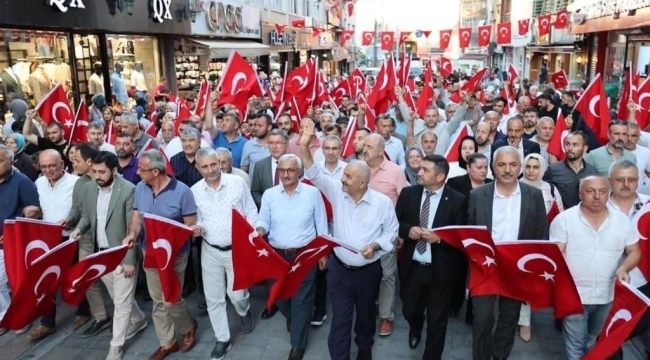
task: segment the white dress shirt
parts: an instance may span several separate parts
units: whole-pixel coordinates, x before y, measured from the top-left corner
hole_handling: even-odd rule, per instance
[[[501,242],[514,241],[518,239],[521,216],[521,190],[518,182],[517,187],[515,191],[508,197],[500,195],[495,184],[492,212],[492,229],[491,233],[494,243]]]
[[[250,190],[251,182],[250,177],[247,173],[240,169],[233,167],[231,169],[231,174],[234,175],[238,176],[245,180],[246,183]]]
[[[348,164],[344,161],[340,159],[339,158],[336,168],[332,171],[331,171],[326,167],[325,160],[319,161],[318,163],[321,167],[324,174],[333,178],[337,180],[341,180],[345,169]]]
[[[444,186],[432,193],[434,194],[430,196],[430,204],[428,217],[426,229],[431,229],[432,227],[433,221],[440,202],[442,193],[444,189]],[[434,244],[427,244],[425,251],[421,254],[416,250],[413,255],[413,260],[417,261],[421,263],[432,263],[431,252],[431,246]],[[428,190],[424,189],[423,192],[420,206],[421,210],[425,202]]]
[[[357,203],[346,193],[342,189],[341,181],[325,175],[320,165],[316,164],[305,171],[306,175],[314,184],[330,201],[333,211],[333,237],[357,250],[361,250],[364,246],[375,242],[381,247],[380,251],[375,252],[372,259],[366,259],[360,253],[354,253],[342,247],[336,247],[333,252],[344,263],[351,266],[362,266],[379,260],[382,255],[392,250],[397,237],[399,225],[392,201],[387,196],[368,188],[361,200]]]
[[[43,220],[52,223],[56,223],[67,218],[69,212],[72,206],[72,196],[74,186],[79,177],[75,175],[64,173],[63,177],[52,186],[45,176],[39,177],[35,182],[39,196],[39,200],[43,215]],[[70,231],[64,229],[63,234],[65,236],[70,235]]]
[[[97,246],[101,249],[110,248],[108,241],[105,229],[106,227],[109,205],[112,194],[113,187],[114,183],[107,189],[99,187],[96,212],[97,212],[97,224],[96,228]]]
[[[204,231],[203,236],[204,240],[209,244],[225,247],[232,245],[232,209],[238,210],[246,219],[253,226],[258,218],[257,209],[249,189],[244,180],[236,175],[222,173],[219,187],[216,189],[209,187],[204,178],[190,188],[197,203],[197,224],[203,227]]]
[[[275,183],[275,175],[278,165],[278,159],[276,159],[272,157],[271,160],[271,177],[273,181],[273,186],[279,185]],[[279,178],[278,176],[278,180],[279,182]]]

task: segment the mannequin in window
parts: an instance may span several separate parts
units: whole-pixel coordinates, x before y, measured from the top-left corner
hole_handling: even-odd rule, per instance
[[[134,69],[131,73],[131,77],[130,79],[132,89],[135,94],[135,99],[137,100],[141,98],[146,98],[147,88],[143,71],[143,65],[141,61],[136,61],[134,65]]]
[[[89,89],[89,94],[92,95],[101,94],[105,94],[104,87],[102,69],[102,62],[95,62],[93,65],[93,73],[89,79],[88,87]]]
[[[15,73],[12,68],[7,67],[0,74],[0,78],[2,78],[5,91],[7,97],[8,98],[4,100],[8,103],[15,99],[22,99],[24,95],[23,95],[21,82],[19,78]]]
[[[129,98],[126,89],[125,82],[121,74],[124,69],[124,64],[117,62],[119,63],[115,63],[113,74],[111,76],[111,80],[112,94],[118,104],[125,105]]]
[[[50,78],[45,72],[43,65],[39,65],[34,72],[31,73],[28,79],[28,82],[33,94],[34,99],[37,105],[44,98],[53,87],[52,82]]]

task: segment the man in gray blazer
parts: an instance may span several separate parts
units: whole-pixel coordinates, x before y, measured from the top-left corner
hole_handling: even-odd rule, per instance
[[[84,185],[83,211],[75,230],[71,233],[70,238],[80,239],[82,234],[88,234],[91,238],[96,251],[121,246],[131,220],[134,201],[135,186],[118,175],[118,159],[116,155],[107,151],[102,151],[92,160],[92,169],[96,180]],[[123,352],[122,348],[125,341],[144,329],[147,325],[146,319],[134,299],[137,267],[136,248],[130,250],[116,270],[102,277],[110,295],[114,302],[114,313],[112,329],[113,336],[107,359],[121,359]]]
[[[265,191],[280,183],[279,182],[279,173],[276,177],[277,162],[281,156],[286,153],[289,141],[288,135],[282,129],[273,129],[270,133],[268,143],[269,149],[271,156],[259,160],[255,165],[251,178],[251,193],[258,210],[260,209],[262,196]]]
[[[472,190],[470,194],[469,203],[468,224],[486,226],[490,232],[495,243],[517,240],[548,240],[549,230],[543,196],[540,190],[518,181],[522,163],[521,155],[515,147],[503,146],[496,150],[492,159],[495,181]],[[474,314],[473,329],[473,360],[507,359],[513,347],[521,306],[521,301],[501,296],[471,296]],[[499,303],[499,315],[494,333],[494,308],[498,297]]]

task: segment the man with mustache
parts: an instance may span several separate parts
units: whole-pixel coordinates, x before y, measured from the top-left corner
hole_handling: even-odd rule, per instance
[[[599,175],[606,177],[608,176],[609,168],[614,161],[621,159],[630,161],[636,164],[637,160],[636,155],[624,148],[628,135],[628,128],[625,122],[616,120],[611,122],[610,123],[608,129],[608,143],[600,148],[593,150],[585,157],[585,161],[595,167],[598,171]]]

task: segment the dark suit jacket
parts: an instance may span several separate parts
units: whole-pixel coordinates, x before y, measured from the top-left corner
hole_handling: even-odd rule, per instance
[[[531,153],[535,153],[539,154],[541,153],[541,149],[538,143],[529,140],[521,139],[524,151],[524,157]],[[494,159],[494,153],[498,148],[509,145],[507,138],[505,138],[494,142],[491,146],[491,155],[490,159]]]
[[[521,196],[521,208],[518,238],[513,240],[548,240],[549,236],[549,229],[543,196],[540,190],[529,185],[520,182]],[[493,207],[495,187],[495,181],[475,189],[471,191],[469,199],[468,225],[477,225],[486,226],[491,233],[492,228],[493,216]]]
[[[468,174],[464,175],[458,176],[448,179],[447,184],[450,187],[463,195],[467,198],[469,198],[470,193],[473,188]],[[492,179],[486,178],[485,181],[486,184],[492,182]]]
[[[273,187],[274,174],[272,174],[272,155],[256,162],[251,179],[251,193],[255,203],[259,210],[261,206],[261,201],[263,193],[268,189]]]
[[[414,185],[402,189],[396,204],[396,212],[399,223],[399,237],[404,239],[400,269],[400,277],[402,281],[407,281],[412,263],[417,241],[409,238],[410,229],[415,226],[420,226],[420,215],[422,198],[424,190],[421,185]],[[454,247],[443,242],[436,244],[431,244],[432,265],[436,282],[446,283],[459,281],[458,276],[460,272],[458,268],[462,263],[464,254]],[[433,222],[428,228],[434,228],[453,225],[464,225],[466,221],[466,205],[465,196],[445,185]]]

